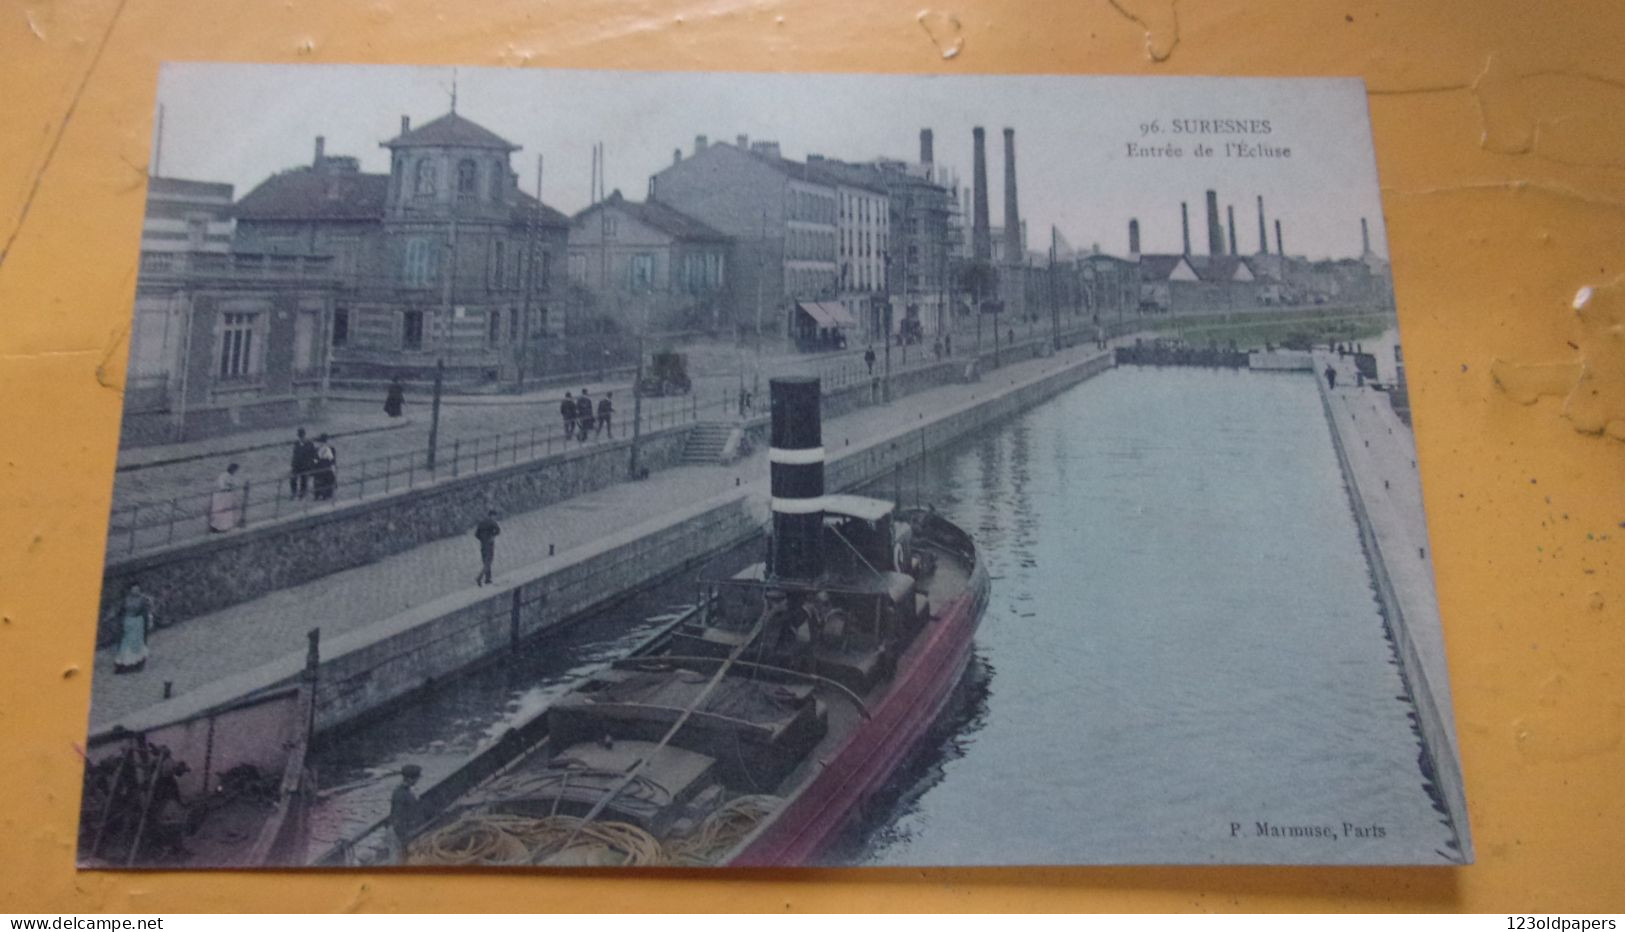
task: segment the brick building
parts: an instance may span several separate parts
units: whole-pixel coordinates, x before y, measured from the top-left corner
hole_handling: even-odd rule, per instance
[[[649,195],[733,239],[731,324],[740,331],[786,336],[801,303],[835,303],[840,296],[840,184],[804,163],[783,158],[776,142],[752,142],[742,135],[735,144],[711,143],[700,135],[690,156],[678,159],[650,179]]]
[[[404,115],[399,136],[380,144],[391,153],[389,174],[363,173],[356,158],[326,155],[323,138],[317,137],[312,163],[271,176],[243,197],[234,208],[236,249],[266,254],[301,253],[331,256],[341,290],[330,333],[335,371],[346,376],[426,375],[441,358],[454,378],[494,380],[568,361],[561,342],[567,326],[562,272],[570,221],[520,189],[510,158],[520,148],[454,111],[415,129]]]
[[[164,177],[150,177],[148,187],[140,250],[144,253],[167,252],[230,252],[233,228],[231,213],[234,188],[231,184]]]
[[[615,320],[621,329],[660,332],[721,329],[729,303],[731,238],[668,205],[652,199],[642,203],[626,200],[618,189],[603,201],[574,215],[569,235],[568,279],[591,294],[598,312]]]
[[[190,440],[240,430],[291,424],[317,414],[326,394],[329,356],[327,340],[338,286],[328,257],[163,250],[143,252],[137,286],[127,374],[121,445],[134,446]]]

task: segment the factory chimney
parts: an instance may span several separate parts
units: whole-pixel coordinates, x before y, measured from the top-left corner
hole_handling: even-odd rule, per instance
[[[410,119],[409,115],[403,114],[400,119],[400,134],[405,135],[410,131],[411,127]]]
[[[1220,255],[1224,253],[1224,239],[1219,217],[1216,190],[1206,190],[1206,212],[1208,236],[1208,255]]]
[[[1260,194],[1257,198],[1258,228],[1259,238],[1258,254],[1267,255],[1269,251],[1268,244],[1268,236],[1262,197]]]
[[[773,524],[768,578],[812,580],[822,575],[824,567],[822,541],[824,481],[824,450],[821,438],[820,381],[817,377],[791,377],[770,379],[770,489]]]
[[[1280,256],[1284,257],[1285,255],[1282,234],[1282,228],[1281,223],[1277,218],[1274,222],[1277,252]]]
[[[1230,255],[1236,255],[1238,251],[1237,247],[1235,223],[1234,209],[1234,205],[1227,205],[1228,251]]]
[[[1188,217],[1188,207],[1186,202],[1181,202],[1181,214],[1183,245],[1183,255],[1189,256],[1191,252],[1189,224]]]
[[[982,127],[975,127],[973,131],[974,154],[973,167],[974,200],[973,213],[973,259],[984,262],[991,261],[992,252],[989,216],[987,171],[985,149],[985,134]]]
[[[934,148],[933,131],[929,128],[922,128],[919,135],[920,143],[920,162],[927,166],[934,165]]]
[[[1362,217],[1361,220],[1362,250],[1362,258],[1371,254],[1367,219]]]
[[[1137,219],[1130,219],[1128,227],[1129,244],[1128,248],[1129,254],[1128,258],[1132,261],[1137,261],[1140,255],[1141,250],[1140,245],[1140,231]]]
[[[1021,222],[1019,216],[1016,175],[1014,128],[1004,128],[1004,157],[1005,201],[1004,221],[1005,261],[1011,265],[1021,265],[1025,263]]]

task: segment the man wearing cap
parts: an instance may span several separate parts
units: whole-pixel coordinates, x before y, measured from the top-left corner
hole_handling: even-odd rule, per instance
[[[396,863],[406,863],[408,842],[422,822],[422,809],[420,801],[412,789],[421,777],[421,767],[415,764],[406,764],[400,769],[401,781],[391,794],[389,819]]]

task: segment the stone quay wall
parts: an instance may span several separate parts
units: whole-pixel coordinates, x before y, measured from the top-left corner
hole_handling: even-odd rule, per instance
[[[164,624],[176,623],[407,550],[426,542],[463,534],[490,507],[507,514],[532,510],[622,481],[629,461],[629,438],[590,445],[544,458],[453,477],[449,475],[432,483],[327,510],[288,517],[110,562],[104,572],[98,644],[108,644],[117,635],[105,622],[127,585],[135,580],[158,601]],[[653,472],[679,463],[692,423],[644,433],[640,440],[639,463]]]
[[[696,564],[765,530],[769,518],[762,481],[604,537],[597,543],[504,575],[509,581],[488,588],[454,593],[324,643],[318,676],[317,727],[320,732],[353,723],[469,667],[495,659],[527,639],[567,624],[632,591]],[[1029,382],[1006,388],[990,387],[987,395],[849,448],[832,453],[826,466],[826,486],[831,492],[857,487],[886,475],[934,449],[987,426],[997,424],[1112,366],[1109,352],[1085,358]],[[97,723],[96,733],[118,726],[139,729],[200,712],[240,697],[295,682],[303,667],[300,652],[165,701],[117,722]]]
[[[1434,788],[1436,800],[1443,804],[1460,844],[1462,855],[1470,861],[1472,853],[1462,771],[1450,722],[1436,698],[1386,560],[1395,556],[1383,554],[1357,469],[1346,448],[1355,438],[1345,438],[1322,379],[1314,380],[1319,391],[1337,459],[1343,473],[1359,533],[1385,623],[1395,647],[1401,673],[1416,710],[1416,726],[1431,773],[1427,775]]]

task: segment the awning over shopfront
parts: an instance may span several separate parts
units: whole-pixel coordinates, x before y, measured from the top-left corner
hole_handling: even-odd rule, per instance
[[[844,328],[857,328],[857,322],[845,306],[837,302],[799,302],[798,307],[811,318],[818,327],[827,329]]]

